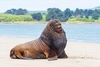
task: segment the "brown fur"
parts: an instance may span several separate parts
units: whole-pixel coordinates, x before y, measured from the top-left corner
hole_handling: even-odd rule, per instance
[[[67,41],[66,34],[61,25],[60,21],[59,21],[55,19],[56,20],[51,20],[47,25],[43,32],[42,33],[40,37],[45,44],[46,42],[47,46],[48,44],[50,48],[56,52],[58,58],[67,58],[68,57],[65,52],[65,50],[64,50],[67,44]]]
[[[10,53],[10,57],[14,59],[23,59],[27,58],[42,59],[47,58],[49,60],[54,60],[58,58],[67,58],[67,56],[64,50],[66,46],[67,42],[66,36],[64,31],[62,27],[61,28],[61,23],[57,20],[51,20],[47,25],[46,27],[39,38],[35,40],[22,44],[18,45],[11,49]]]

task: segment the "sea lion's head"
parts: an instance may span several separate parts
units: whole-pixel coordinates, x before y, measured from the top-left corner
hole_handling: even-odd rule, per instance
[[[62,26],[59,20],[55,19],[53,20],[52,20],[49,22],[47,26],[53,31],[59,33],[63,31]]]

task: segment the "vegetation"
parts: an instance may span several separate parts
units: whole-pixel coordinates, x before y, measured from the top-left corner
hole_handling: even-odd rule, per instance
[[[11,9],[6,11],[5,13],[9,14],[20,15],[25,15],[29,12],[25,9],[19,8],[18,10],[16,9]]]
[[[26,22],[33,21],[32,17],[29,15],[18,15],[6,14],[0,14],[0,22]]]
[[[60,9],[56,8],[50,8],[49,7],[48,12],[46,19],[47,21],[51,19],[58,19],[63,22],[69,21],[70,23],[71,21],[74,22],[75,20],[79,22],[79,21],[84,22],[92,22],[96,20],[98,20],[98,19],[100,16],[100,9],[94,9],[96,10],[88,9],[84,9],[86,10],[80,9],[77,8],[75,11],[71,11],[68,7],[66,10],[62,11]],[[93,17],[91,19],[88,17]]]
[[[32,13],[32,18],[35,20],[39,21],[43,18],[42,17],[41,13],[34,13],[33,15]]]
[[[47,11],[28,11],[28,14],[32,14],[36,13],[47,14]]]
[[[42,21],[43,22],[48,21],[52,19],[58,19],[62,22],[67,22],[65,21],[70,22],[100,22],[100,9],[83,9],[85,10],[81,9],[78,9],[78,8],[74,11],[73,11],[68,8],[67,8],[63,11],[62,11],[58,8],[48,8],[46,13],[46,11],[38,12],[40,11],[36,12],[32,11],[34,12],[30,11],[32,12],[26,10],[26,9],[19,8],[17,11],[17,9],[13,9],[7,10],[4,14],[0,14],[0,22],[31,22]]]

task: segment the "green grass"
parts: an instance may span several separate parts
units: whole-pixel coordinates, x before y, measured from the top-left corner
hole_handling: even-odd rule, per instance
[[[33,19],[31,15],[30,14],[26,15],[17,15],[9,14],[5,14],[1,13],[0,16],[0,22],[10,22],[8,23],[14,22],[12,23],[17,22],[45,22],[46,20],[46,14],[42,14],[43,19],[39,21]]]
[[[6,14],[0,13],[0,22],[9,22],[10,23],[19,22],[23,23],[21,22],[32,22],[30,23],[35,22],[46,22],[46,14],[42,14],[43,19],[39,21],[33,19],[31,15],[30,14],[26,15],[18,15]],[[79,18],[72,16],[74,17],[69,18],[69,20],[67,22],[71,23],[70,22],[76,23],[87,22],[100,22],[100,16],[99,19],[97,20],[92,19],[92,17],[90,15],[88,19],[84,17],[83,18]]]
[[[33,20],[31,15],[18,15],[6,14],[0,14],[0,22],[22,22],[33,21],[35,20]]]
[[[88,19],[84,17],[82,18],[73,17],[68,20],[67,22],[95,22],[94,18],[93,20],[91,16],[90,15]]]

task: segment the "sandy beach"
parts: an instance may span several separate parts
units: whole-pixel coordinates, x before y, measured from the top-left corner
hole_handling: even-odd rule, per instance
[[[0,37],[0,67],[100,67],[100,44],[85,43],[77,42],[69,42],[68,41],[67,46],[65,50],[69,57],[70,58],[64,59],[60,59],[52,61],[48,61],[47,59],[31,59],[27,60],[19,59],[11,59],[9,56],[10,49],[14,47],[15,45],[27,42],[32,40],[34,39],[22,38],[14,38]]]

